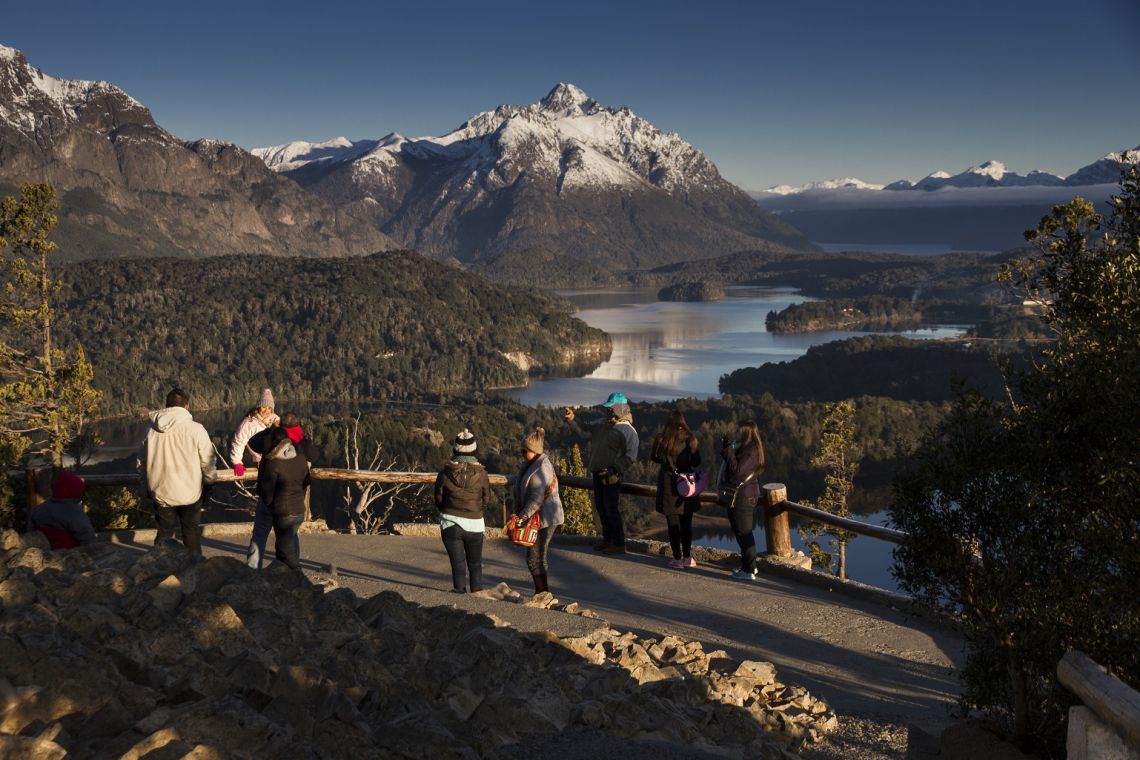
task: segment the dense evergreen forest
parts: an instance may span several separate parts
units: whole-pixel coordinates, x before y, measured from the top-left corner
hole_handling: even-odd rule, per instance
[[[874,294],[908,299],[917,297],[969,303],[1005,303],[1009,296],[995,281],[999,265],[1013,255],[950,254],[926,257],[897,254],[855,252],[833,253],[780,253],[768,251],[743,251],[725,256],[674,264],[626,274],[630,284],[642,286],[665,286],[687,281],[705,281],[721,283],[795,287],[807,295],[820,298],[863,297]]]
[[[971,332],[971,336],[1013,340],[1048,337],[1048,332],[1038,317],[1015,306],[992,306],[973,303],[872,295],[866,297],[829,299],[792,304],[780,311],[769,311],[765,325],[771,333],[798,333],[829,330],[859,330],[864,331],[904,329],[913,329],[926,324],[944,324],[967,323],[975,325]]]
[[[957,382],[963,382],[992,398],[1003,398],[1006,373],[1023,366],[1028,355],[1037,349],[1026,346],[1000,349],[988,344],[978,345],[970,341],[924,341],[895,336],[867,336],[810,347],[805,355],[792,361],[739,369],[721,378],[720,389],[723,393],[771,394],[785,401],[836,401],[863,395],[881,395],[900,400],[942,403],[953,400]]]
[[[194,408],[248,404],[252,389],[269,385],[283,398],[355,400],[386,399],[522,385],[529,373],[570,372],[592,368],[609,356],[610,337],[572,317],[572,306],[543,292],[502,287],[460,269],[407,252],[390,252],[333,261],[255,256],[227,256],[198,261],[155,259],[88,262],[64,266],[55,336],[65,344],[82,343],[95,368],[95,383],[104,393],[103,414],[123,413],[157,406],[173,384],[191,393]]]

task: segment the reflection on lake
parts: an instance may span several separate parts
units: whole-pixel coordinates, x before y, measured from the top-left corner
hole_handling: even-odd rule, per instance
[[[856,536],[847,545],[847,576],[852,580],[891,590],[898,590],[897,584],[890,574],[894,544],[874,538]],[[694,525],[693,545],[738,551],[739,547],[734,536],[727,531],[703,530]],[[799,535],[800,517],[791,515],[791,536],[793,549],[803,551],[805,555],[811,555]],[[852,516],[860,521],[877,525],[887,525],[887,515],[884,511],[871,514]],[[764,553],[766,539],[763,524],[755,528],[754,533],[759,553]],[[829,545],[829,537],[821,536],[816,539],[824,549],[837,554]]]
[[[613,351],[610,359],[584,378],[558,378],[534,381],[525,389],[509,391],[508,395],[528,405],[573,406],[596,404],[611,392],[619,390],[635,401],[662,401],[685,397],[719,396],[718,383],[721,376],[739,368],[791,360],[803,355],[810,346],[869,333],[845,331],[832,331],[797,334],[769,334],[764,323],[768,312],[810,300],[791,288],[726,287],[727,298],[712,302],[657,302],[657,289],[563,291],[559,293],[580,307],[576,317],[612,335]],[[967,328],[958,324],[891,333],[917,338],[943,338],[960,336]]]

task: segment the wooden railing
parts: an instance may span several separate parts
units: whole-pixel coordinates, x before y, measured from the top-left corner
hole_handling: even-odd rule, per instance
[[[905,544],[909,538],[904,532],[836,515],[788,500],[785,485],[770,482],[762,487],[764,494],[761,500],[765,519],[766,553],[771,556],[787,558],[793,556],[789,518],[793,514],[853,533],[898,544]],[[434,484],[438,473],[357,470],[320,467],[311,470],[313,480],[345,481],[421,485]],[[87,485],[108,486],[127,486],[140,484],[140,476],[133,474],[100,474],[82,475]],[[656,486],[634,483],[621,483],[621,493],[655,499],[657,492]],[[232,470],[217,470],[219,483],[257,480],[257,470],[250,468],[241,476],[236,476]],[[592,477],[560,475],[559,482],[561,487],[593,489]],[[28,510],[38,501],[35,486],[37,470],[27,470]],[[514,478],[498,474],[489,474],[491,486],[507,487]],[[702,492],[698,497],[702,503],[718,504],[718,495],[712,492]]]
[[[1059,681],[1082,701],[1084,708],[1073,708],[1070,713],[1068,743],[1068,756],[1073,760],[1101,757],[1128,757],[1140,753],[1140,694],[1104,669],[1080,651],[1071,650],[1058,662],[1057,673]],[[1107,731],[1090,730],[1090,715],[1075,712],[1085,708],[1107,727]]]

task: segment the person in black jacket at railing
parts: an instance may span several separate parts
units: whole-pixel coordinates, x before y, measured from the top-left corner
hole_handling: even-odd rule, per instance
[[[742,566],[732,572],[733,577],[742,580],[755,580],[755,565],[757,554],[754,534],[756,504],[760,494],[759,476],[764,464],[764,452],[757,423],[751,421],[738,423],[735,442],[727,436],[722,438],[720,454],[725,464],[723,483],[717,484],[721,492],[731,494],[727,505],[731,525],[740,548]]]
[[[296,413],[286,412],[280,419],[278,426],[270,427],[256,434],[249,439],[248,446],[260,459],[264,458],[280,438],[281,431],[288,436],[298,454],[303,457],[310,469],[319,463],[320,452],[310,439],[306,437]],[[253,529],[247,553],[247,566],[260,570],[266,550],[269,535],[273,527],[273,517],[271,512],[259,497],[255,510]],[[299,538],[295,538],[295,552],[299,557]]]
[[[473,433],[466,427],[453,440],[452,458],[438,474],[434,489],[434,502],[440,513],[441,536],[451,564],[454,593],[477,592],[483,590],[482,573],[482,553],[485,526],[484,510],[491,503],[493,495],[486,470],[476,459],[477,442]]]
[[[258,469],[257,492],[261,503],[271,516],[273,531],[275,535],[275,554],[277,559],[293,569],[300,569],[299,542],[297,532],[305,516],[305,493],[310,481],[308,461],[298,451],[293,441],[284,428],[276,427],[268,431],[268,452],[263,456]]]

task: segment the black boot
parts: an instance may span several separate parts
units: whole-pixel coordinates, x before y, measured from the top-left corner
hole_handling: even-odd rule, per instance
[[[536,594],[543,592],[548,591],[548,577],[546,573],[538,574],[533,576],[535,591]]]

